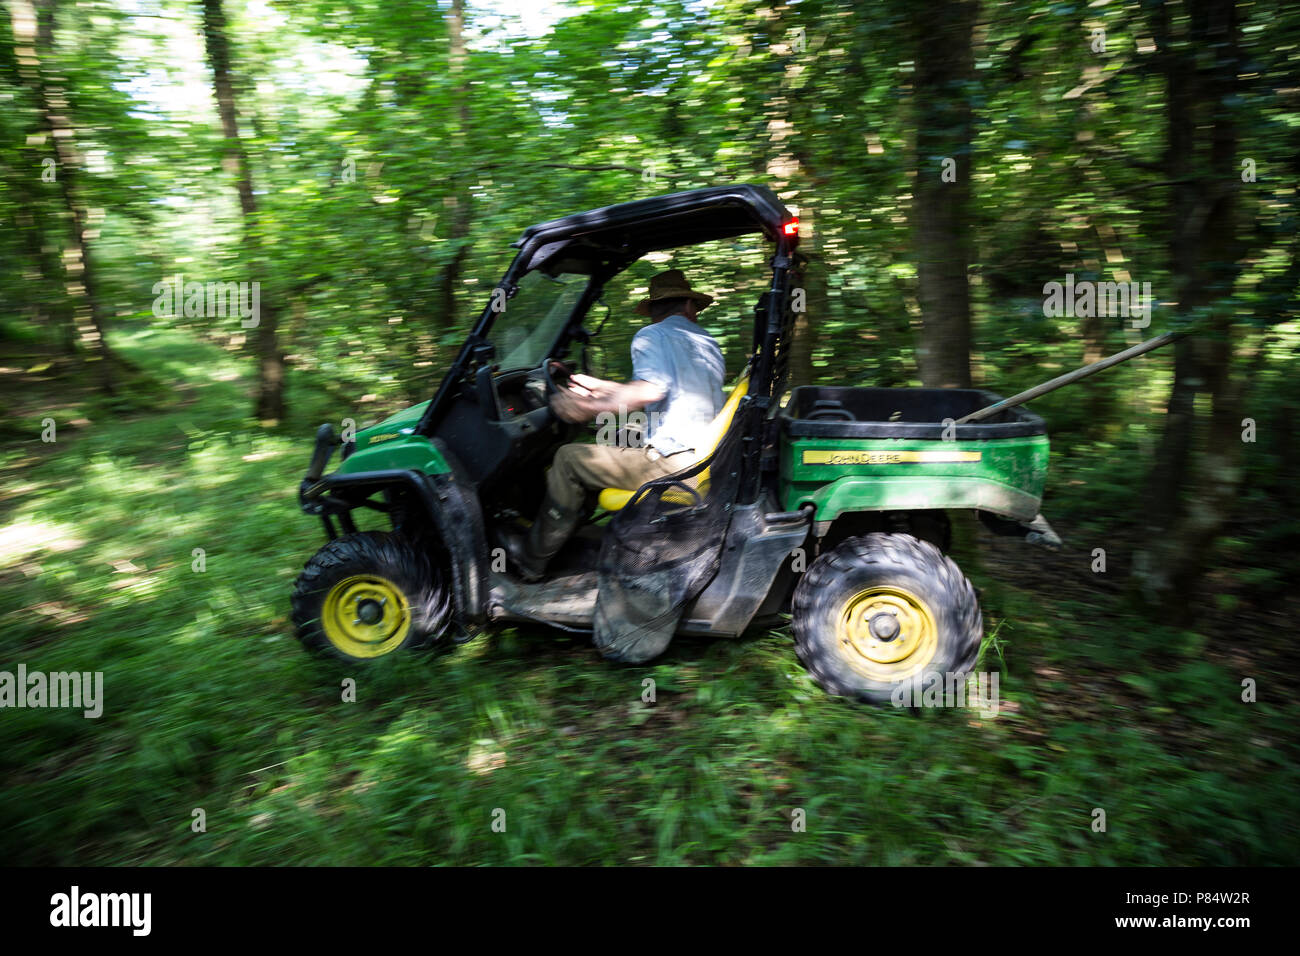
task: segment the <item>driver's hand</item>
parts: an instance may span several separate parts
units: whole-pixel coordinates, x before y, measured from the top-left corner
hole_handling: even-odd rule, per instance
[[[551,397],[550,403],[552,410],[557,417],[564,421],[575,424],[581,424],[593,418],[595,413],[589,410],[586,403],[576,390],[562,390]]]
[[[611,397],[618,384],[609,382],[584,374],[575,372],[570,375],[569,382],[569,388],[581,396],[599,401]]]

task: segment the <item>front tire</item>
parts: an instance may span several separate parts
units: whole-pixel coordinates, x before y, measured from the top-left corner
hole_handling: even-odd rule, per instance
[[[796,653],[817,682],[829,693],[877,703],[889,703],[899,686],[927,682],[931,675],[964,675],[975,663],[983,633],[982,616],[973,587],[956,566],[933,545],[906,534],[874,533],[847,539],[815,560],[794,591],[792,606]]]
[[[372,660],[402,650],[420,649],[433,644],[445,629],[451,602],[438,569],[405,538],[395,533],[361,532],[331,540],[307,562],[297,581],[292,598],[293,618],[299,638],[308,650],[350,661]]]

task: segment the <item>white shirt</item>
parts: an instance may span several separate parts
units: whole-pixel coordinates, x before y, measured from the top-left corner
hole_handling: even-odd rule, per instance
[[[653,383],[664,391],[664,398],[645,407],[650,422],[646,435],[647,443],[664,455],[693,449],[701,453],[708,450],[702,447],[704,432],[723,406],[722,386],[725,376],[725,365],[720,347],[714,338],[696,323],[681,315],[674,315],[640,329],[632,341],[633,378]]]

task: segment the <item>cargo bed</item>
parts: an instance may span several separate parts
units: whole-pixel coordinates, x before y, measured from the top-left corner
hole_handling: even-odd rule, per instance
[[[955,419],[1000,400],[998,395],[979,389],[805,387],[795,388],[780,415],[780,467],[787,511],[812,503],[818,523],[832,520],[844,512],[940,509],[973,509],[1028,522],[1039,512],[1050,448],[1043,419],[1021,407],[1011,408],[981,422],[956,425]]]

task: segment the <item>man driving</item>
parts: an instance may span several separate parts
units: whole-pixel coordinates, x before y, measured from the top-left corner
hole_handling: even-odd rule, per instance
[[[632,340],[633,378],[625,384],[574,373],[566,389],[550,399],[553,412],[562,420],[573,423],[589,421],[603,413],[615,413],[622,422],[630,411],[645,410],[649,421],[642,446],[572,443],[558,449],[546,478],[547,490],[541,509],[528,534],[502,536],[507,556],[526,581],[540,580],[550,559],[561,549],[587,511],[587,494],[606,488],[636,489],[646,482],[682,470],[704,454],[703,435],[723,404],[724,359],[717,341],[697,323],[697,314],[714,301],[712,296],[692,290],[681,270],[670,269],[651,278],[648,296],[636,305],[636,312],[652,320]]]

